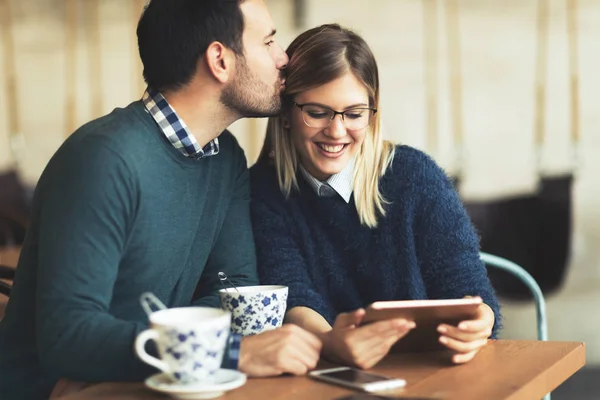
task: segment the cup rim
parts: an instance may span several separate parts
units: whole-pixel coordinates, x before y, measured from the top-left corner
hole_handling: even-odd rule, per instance
[[[157,311],[151,314],[148,319],[151,325],[155,327],[177,327],[184,326],[188,327],[192,326],[196,329],[211,329],[216,326],[223,327],[231,321],[231,312],[220,308],[204,307],[192,306],[190,307],[176,307]],[[188,316],[187,319],[181,317],[181,319],[166,319],[165,315],[170,313],[191,314],[195,311],[207,314],[197,319],[192,315]]]
[[[288,286],[282,285],[254,285],[252,286],[242,286],[237,288],[241,294],[257,294],[261,292],[277,291],[282,290],[288,289]],[[239,292],[234,288],[224,288],[219,290],[219,294],[236,294]]]

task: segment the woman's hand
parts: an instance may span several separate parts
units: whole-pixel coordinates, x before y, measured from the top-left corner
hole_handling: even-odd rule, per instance
[[[332,328],[323,338],[325,355],[335,361],[365,369],[372,367],[388,353],[392,345],[407,334],[415,326],[414,322],[403,319],[393,319],[375,322],[364,326],[359,326],[365,314],[365,309],[358,309],[357,311],[339,314]]]
[[[487,305],[483,303],[478,307],[477,317],[474,319],[460,322],[457,327],[445,324],[440,324],[437,330],[441,334],[439,341],[447,347],[457,353],[452,357],[452,361],[457,364],[465,363],[471,360],[479,351],[484,346],[488,343],[488,339],[491,335],[495,319],[492,309]]]

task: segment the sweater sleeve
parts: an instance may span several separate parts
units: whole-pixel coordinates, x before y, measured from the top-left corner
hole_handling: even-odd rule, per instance
[[[146,327],[141,323],[119,320],[109,314],[114,284],[118,274],[120,261],[135,212],[137,200],[136,184],[124,161],[114,151],[95,143],[93,152],[81,153],[65,149],[57,154],[42,177],[38,186],[41,203],[39,219],[39,248],[38,281],[36,296],[36,338],[42,367],[55,376],[84,382],[138,380],[148,375],[152,370],[136,358],[133,349],[133,343],[137,334]]]
[[[422,155],[421,163],[422,179],[417,190],[419,200],[416,204],[415,235],[417,253],[429,298],[443,299],[460,298],[467,296],[480,296],[495,314],[495,322],[492,336],[495,337],[501,325],[500,307],[493,288],[487,275],[486,267],[479,257],[479,240],[461,201],[451,182],[443,171],[429,157]]]
[[[288,214],[285,209],[285,199],[279,190],[273,176],[266,174],[264,166],[253,167],[253,175],[252,201],[251,206],[253,227],[256,245],[258,271],[261,284],[289,286],[287,310],[301,306],[313,309],[331,323],[336,318],[333,310],[316,290],[309,275],[305,259],[292,231]]]
[[[234,186],[232,198],[227,208],[223,224],[210,254],[205,268],[198,284],[193,305],[220,308],[220,298],[218,291],[224,287],[218,277],[218,272],[224,272],[235,286],[252,286],[258,284],[255,249],[250,216],[250,191],[249,174],[244,153],[235,143],[237,155],[235,160],[234,175]],[[224,284],[229,286],[228,282]]]

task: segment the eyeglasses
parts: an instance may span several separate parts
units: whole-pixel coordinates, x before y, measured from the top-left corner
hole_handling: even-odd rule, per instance
[[[337,114],[341,115],[343,123],[346,129],[353,130],[360,130],[366,128],[370,123],[373,116],[377,111],[376,109],[364,107],[353,108],[340,112],[327,107],[308,103],[306,104],[299,104],[295,102],[293,104],[301,110],[304,123],[308,126],[314,128],[325,128],[329,126]]]

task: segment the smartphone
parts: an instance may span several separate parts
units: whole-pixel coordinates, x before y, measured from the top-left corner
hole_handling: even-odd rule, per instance
[[[371,373],[357,369],[348,367],[339,367],[328,369],[312,371],[308,375],[314,379],[354,389],[370,392],[374,392],[394,389],[406,386],[406,381],[402,379],[392,378],[385,376]]]

